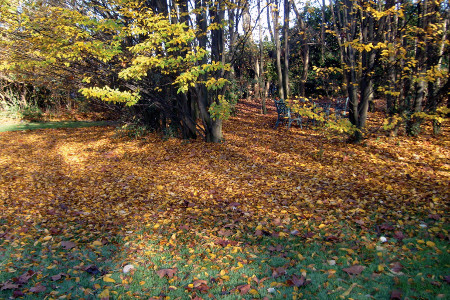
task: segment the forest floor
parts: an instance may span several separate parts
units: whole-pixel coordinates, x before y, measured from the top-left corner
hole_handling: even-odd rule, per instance
[[[338,138],[325,137],[321,130],[279,127],[273,130],[276,116],[272,107],[268,115],[259,115],[259,104],[242,101],[236,115],[224,123],[225,143],[210,144],[200,141],[164,140],[155,133],[136,140],[118,136],[113,126],[0,132],[0,298],[49,299],[79,298],[90,299],[403,299],[446,299],[450,298],[449,209],[449,188],[450,152],[448,127],[441,135],[389,138],[380,133],[375,113],[370,117],[369,138],[359,145],[347,144]]]

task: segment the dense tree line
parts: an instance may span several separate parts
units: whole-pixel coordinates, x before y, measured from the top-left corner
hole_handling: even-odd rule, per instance
[[[261,102],[261,111],[265,114],[268,95],[288,99],[298,96],[307,97],[349,97],[349,120],[354,127],[353,140],[362,140],[369,105],[375,97],[386,99],[387,125],[394,132],[404,122],[409,134],[417,134],[423,119],[430,118],[439,126],[441,107],[448,101],[449,40],[448,36],[449,2],[444,0],[402,0],[368,1],[357,0],[307,1],[195,0],[109,1],[87,0],[59,1],[24,1],[0,0],[0,91],[2,103],[9,102],[13,89],[26,101],[33,96],[48,99],[50,95],[71,96],[76,95],[124,105],[148,127],[160,131],[169,128],[184,138],[202,137],[209,142],[222,141],[222,121],[228,117],[239,97],[253,97]]]

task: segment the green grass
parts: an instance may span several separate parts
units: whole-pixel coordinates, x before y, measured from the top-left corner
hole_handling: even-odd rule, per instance
[[[14,269],[0,273],[0,282],[11,280],[30,270],[41,270],[38,276],[32,277],[22,290],[25,294],[24,299],[35,299],[44,294],[34,294],[26,291],[39,283],[47,287],[46,295],[52,290],[53,299],[69,294],[74,298],[97,298],[106,288],[113,299],[142,299],[165,296],[169,299],[186,299],[194,294],[207,299],[211,294],[220,299],[260,299],[267,297],[274,299],[342,299],[389,299],[392,290],[401,290],[404,297],[415,299],[431,299],[440,294],[449,295],[449,285],[442,280],[447,275],[450,259],[446,241],[436,240],[431,248],[419,236],[406,239],[401,242],[392,239],[387,243],[381,244],[376,236],[361,236],[359,242],[352,241],[330,242],[293,236],[278,238],[245,234],[239,238],[237,244],[224,246],[217,244],[217,240],[205,239],[201,234],[179,229],[174,237],[171,229],[144,229],[140,232],[136,232],[126,237],[118,237],[102,246],[92,246],[97,234],[84,237],[75,235],[70,239],[77,241],[77,247],[66,251],[54,240],[69,240],[62,236],[53,236],[49,242],[43,238],[36,242],[23,239],[17,242],[6,243],[6,247],[0,257],[0,269],[8,270],[8,263],[14,260]],[[303,275],[312,283],[298,287],[288,284],[294,274],[299,278]],[[355,264],[362,265],[366,268],[359,275],[351,276],[342,270]],[[179,268],[173,278],[159,277],[155,271],[165,268]],[[192,286],[197,279],[207,281],[208,290],[204,292]],[[122,267],[126,264],[133,264],[136,269],[134,273],[122,274]],[[90,264],[97,266],[100,272],[96,274],[90,274],[83,269]],[[236,287],[251,284],[251,292],[241,295]],[[9,299],[13,294],[13,290],[2,290],[0,294],[0,299]],[[399,273],[391,270],[391,263],[400,262],[404,267]],[[54,282],[50,277],[62,273],[68,274],[63,278]],[[102,277],[110,273],[114,283],[105,282]],[[276,268],[285,269],[285,274],[274,276]],[[262,281],[259,285],[252,277]],[[346,232],[351,237],[356,233]],[[334,266],[328,262],[335,260]]]
[[[95,126],[102,126],[111,125],[111,121],[98,121],[94,122],[86,121],[62,121],[60,122],[30,122],[15,124],[0,124],[0,132],[13,131],[30,130],[41,129],[64,128],[75,128]]]

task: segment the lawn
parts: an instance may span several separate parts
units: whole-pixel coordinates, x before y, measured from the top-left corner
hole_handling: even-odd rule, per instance
[[[0,132],[13,131],[31,130],[40,129],[47,129],[68,128],[75,128],[97,126],[105,126],[112,123],[108,121],[55,121],[53,122],[11,122],[0,124]]]
[[[378,132],[359,145],[347,144],[338,139],[326,138],[320,130],[280,127],[274,131],[276,115],[272,107],[268,116],[260,115],[258,106],[243,102],[239,105],[238,113],[224,124],[225,143],[218,144],[172,139],[164,140],[155,133],[137,140],[118,135],[113,126],[0,132],[0,299],[62,299],[66,298],[105,299],[406,299],[448,299],[450,276],[448,193],[450,148],[448,128],[439,136],[429,136],[388,138]]]

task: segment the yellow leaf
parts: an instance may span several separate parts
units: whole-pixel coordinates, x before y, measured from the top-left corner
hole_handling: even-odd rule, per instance
[[[98,297],[102,299],[105,298],[109,298],[110,294],[109,295],[109,291],[110,290],[106,289],[102,291],[103,292],[99,294]]]
[[[96,289],[100,289],[101,288],[100,284],[96,283],[95,285],[94,283],[94,288]]]
[[[155,187],[159,190],[163,190],[164,187],[161,185],[159,185]]]
[[[160,227],[160,223],[159,225],[158,223],[153,226],[154,229],[158,229]]]
[[[115,283],[115,280],[107,276],[104,276],[103,279],[104,283],[105,282]]]
[[[326,227],[326,225],[322,223],[322,224],[319,225],[319,229],[321,229],[325,227]]]
[[[95,241],[91,244],[94,246],[102,246],[103,245],[101,241]]]
[[[427,240],[426,245],[430,247],[435,247],[436,246],[434,242],[430,241],[428,241]]]
[[[378,264],[378,270],[379,272],[383,272],[384,271],[384,267],[381,263],[379,266]]]
[[[47,236],[43,238],[44,241],[48,241],[52,239],[52,236],[50,235]]]
[[[422,244],[426,243],[425,242],[424,240],[417,240],[417,243]]]
[[[257,296],[259,294],[257,290],[253,289],[252,289],[248,292],[254,296]]]
[[[230,280],[230,277],[228,275],[224,275],[220,277],[222,278],[222,279],[226,281]]]
[[[225,270],[221,270],[219,274],[221,275],[219,276],[223,276],[227,273],[226,272]]]
[[[145,283],[145,281],[140,281],[139,283],[140,285],[144,285]]]

